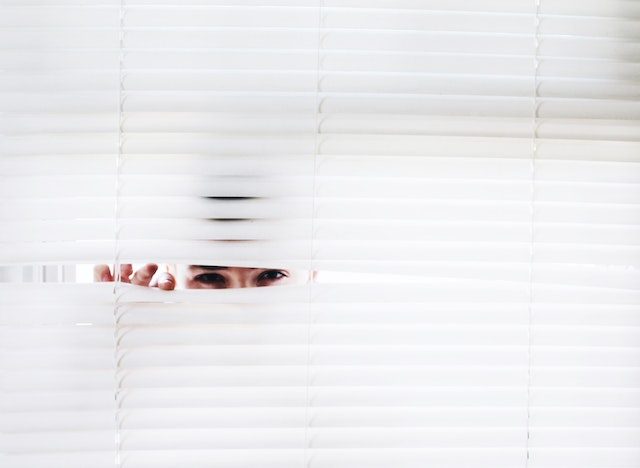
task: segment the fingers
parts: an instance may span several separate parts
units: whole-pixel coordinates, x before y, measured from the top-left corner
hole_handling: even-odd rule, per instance
[[[163,272],[158,275],[152,282],[150,286],[154,287],[158,287],[159,289],[166,290],[174,290],[176,286],[176,281],[173,275],[167,272]]]
[[[120,273],[118,277],[118,281],[126,283],[131,283],[130,277],[133,272],[133,268],[132,264],[121,264],[120,267]]]
[[[138,270],[131,277],[129,272],[130,280],[126,282],[136,285],[145,286],[149,286],[152,279],[158,268],[158,265],[154,264],[147,264]],[[127,265],[130,267],[132,265]]]
[[[101,264],[94,267],[94,282],[109,282],[118,281],[135,285],[144,286],[156,287],[163,290],[174,290],[176,286],[176,281],[173,275],[167,272],[160,273],[154,279],[154,276],[158,269],[158,265],[150,263],[145,265],[134,273],[132,264],[121,264],[119,267],[119,273],[116,280],[109,266]]]
[[[114,280],[108,265],[101,264],[94,267],[94,273],[93,277],[95,282],[111,282]]]

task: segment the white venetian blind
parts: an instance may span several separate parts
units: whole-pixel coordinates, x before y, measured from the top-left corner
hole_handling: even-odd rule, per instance
[[[174,0],[4,0],[0,17],[1,167],[0,295],[2,368],[1,467],[422,468],[640,468],[640,131],[639,127],[640,3],[632,0],[386,0],[195,0],[181,3]],[[317,282],[305,286],[216,291],[161,291],[122,284],[70,284],[76,264],[148,262],[311,269],[319,273]]]

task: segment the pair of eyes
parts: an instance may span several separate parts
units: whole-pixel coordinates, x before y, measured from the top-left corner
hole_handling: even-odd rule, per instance
[[[259,287],[270,286],[289,276],[287,272],[283,270],[264,270],[255,277],[250,279],[251,286]],[[201,284],[218,288],[225,288],[229,286],[230,279],[223,274],[212,272],[207,272],[196,275],[193,280]]]

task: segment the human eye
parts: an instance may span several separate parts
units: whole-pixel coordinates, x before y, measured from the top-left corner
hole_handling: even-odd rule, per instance
[[[196,282],[207,287],[216,288],[226,288],[226,280],[224,276],[216,273],[203,273],[195,276],[193,279]]]
[[[269,286],[274,284],[289,276],[287,271],[282,270],[265,270],[258,275],[257,282],[257,286]]]

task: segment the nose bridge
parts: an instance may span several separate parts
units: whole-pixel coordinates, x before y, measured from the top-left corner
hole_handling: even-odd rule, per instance
[[[253,286],[250,272],[244,269],[235,269],[229,271],[229,275],[228,282],[230,288],[248,288]]]

